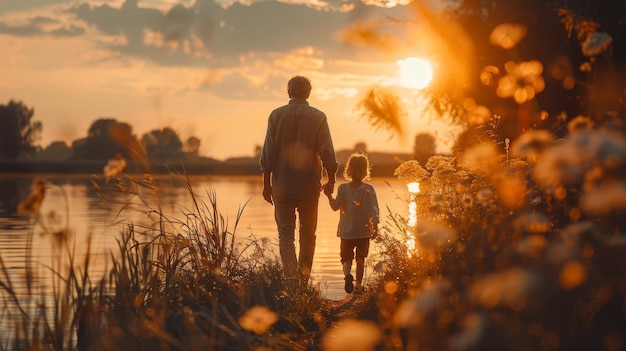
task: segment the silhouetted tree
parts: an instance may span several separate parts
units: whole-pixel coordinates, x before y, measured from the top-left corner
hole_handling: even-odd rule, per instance
[[[436,149],[436,139],[432,134],[428,133],[418,133],[415,138],[414,150],[413,151],[416,158],[420,163],[420,164],[424,165],[431,156],[435,155]]]
[[[61,161],[69,159],[72,155],[72,149],[63,141],[54,141],[45,148],[37,153],[36,158],[42,160]]]
[[[11,101],[5,105],[0,105],[0,158],[17,159],[19,155],[34,152],[37,148],[33,145],[39,137],[42,129],[42,123],[38,121],[33,121],[34,109],[28,107],[21,102]]]
[[[108,160],[119,154],[126,159],[145,159],[145,152],[132,132],[132,128],[128,123],[119,122],[115,119],[111,118],[101,118],[92,123],[88,131],[87,137],[73,142],[72,147],[73,153],[72,158],[77,159],[85,159]]]
[[[163,161],[168,160],[181,160],[184,155],[183,149],[183,145],[179,137],[175,131],[168,127],[161,129],[155,129],[145,134],[141,138],[141,143],[147,154],[149,160],[159,160]]]
[[[187,157],[193,158],[197,158],[199,155],[199,151],[201,144],[201,140],[198,138],[194,136],[190,136],[187,140],[185,144],[185,152]]]
[[[256,159],[260,158],[261,155],[263,150],[262,146],[258,144],[256,144],[254,148],[254,152],[253,157]]]
[[[366,143],[361,141],[354,144],[353,151],[355,152],[359,152],[366,153],[367,151],[367,145]]]

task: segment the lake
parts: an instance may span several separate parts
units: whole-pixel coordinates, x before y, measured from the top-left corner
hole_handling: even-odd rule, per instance
[[[191,196],[183,181],[177,176],[156,176],[154,180],[158,187],[158,191],[140,187],[137,195],[132,194],[133,183],[127,179],[121,183],[111,180],[106,191],[97,191],[105,186],[105,180],[91,175],[0,175],[0,254],[14,283],[18,285],[24,280],[24,267],[29,256],[39,276],[44,276],[58,259],[58,255],[66,255],[66,249],[61,251],[57,233],[68,227],[71,234],[68,244],[80,259],[89,246],[94,267],[104,267],[106,254],[117,253],[117,241],[124,227],[131,223],[137,226],[149,226],[159,219],[149,209],[158,209],[172,218],[182,219],[192,205]],[[188,181],[194,191],[206,204],[210,203],[208,196],[214,192],[218,210],[228,222],[228,229],[232,231],[239,211],[244,206],[235,234],[236,240],[244,240],[253,235],[258,238],[267,237],[274,246],[273,251],[278,253],[277,233],[273,215],[273,206],[264,201],[262,194],[262,178],[258,176],[191,176]],[[331,211],[326,199],[322,195],[320,202],[316,249],[312,277],[319,284],[325,296],[334,299],[344,298],[343,275],[339,258],[339,239],[336,234],[339,213]],[[376,189],[381,210],[381,225],[386,225],[387,207],[394,213],[407,215],[406,199],[408,195],[405,186],[394,178],[380,178],[369,181]],[[17,205],[29,197],[32,182],[38,178],[46,182],[46,193],[40,209],[40,219],[17,214]],[[365,279],[372,273],[372,258],[366,268]],[[376,254],[376,244],[372,243],[371,253]],[[29,249],[29,236],[33,240]]]

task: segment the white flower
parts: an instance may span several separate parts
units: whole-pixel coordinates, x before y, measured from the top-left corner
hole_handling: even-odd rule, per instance
[[[432,222],[427,220],[423,220],[417,226],[417,233],[416,238],[421,248],[435,248],[439,245],[445,246],[450,244],[456,233],[452,228],[446,225]]]
[[[600,166],[606,170],[616,170],[626,162],[626,138],[616,132],[607,130],[597,130],[593,131],[583,130],[577,130],[565,139],[549,148],[545,151],[533,171],[533,176],[539,185],[546,187],[553,186],[559,186],[582,180],[587,171]]]
[[[617,213],[626,210],[626,182],[613,180],[615,181],[606,181],[596,188],[590,191],[586,191],[580,199],[580,205],[582,210],[593,215],[604,215],[612,213]]]
[[[394,172],[394,176],[397,176],[399,180],[405,183],[418,182],[429,177],[428,172],[420,165],[418,161],[414,160],[410,160],[402,163],[396,168]]]
[[[399,307],[394,316],[394,324],[401,328],[409,327],[419,325],[424,318],[429,314],[435,312],[437,306],[442,298],[449,292],[452,287],[450,280],[442,280],[429,283],[423,290],[414,296],[404,300]]]
[[[553,134],[546,130],[531,130],[524,133],[514,140],[512,146],[511,151],[512,157],[525,157],[533,163],[537,161],[540,155],[555,139]]]
[[[528,270],[520,268],[512,268],[506,271],[494,273],[488,275],[472,284],[469,293],[471,300],[488,308],[492,308],[499,305],[503,305],[508,306],[516,310],[523,308],[526,302],[527,296],[537,285],[537,278],[534,273]]]
[[[242,328],[253,332],[260,335],[266,332],[273,324],[277,322],[279,318],[278,314],[272,311],[264,306],[255,306],[247,310],[245,314],[239,318],[239,324]]]

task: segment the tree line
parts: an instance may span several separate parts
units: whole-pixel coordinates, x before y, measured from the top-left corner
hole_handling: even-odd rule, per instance
[[[42,122],[33,119],[35,110],[20,101],[11,100],[7,103],[0,105],[0,159],[11,160],[22,159],[26,160],[81,161],[94,160],[105,161],[118,155],[128,160],[164,161],[198,158],[201,140],[193,135],[183,142],[176,131],[169,127],[153,129],[139,137],[135,134],[131,125],[113,118],[100,118],[94,121],[89,128],[85,137],[75,140],[69,145],[63,141],[55,141],[44,148],[36,145],[43,129]]]

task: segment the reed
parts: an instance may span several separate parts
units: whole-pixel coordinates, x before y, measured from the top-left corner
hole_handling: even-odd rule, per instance
[[[38,285],[40,277],[30,272],[27,295],[21,295],[0,258],[2,302],[8,307],[5,320],[12,321],[11,332],[5,335],[1,350],[204,350],[208,349],[231,350],[256,349],[261,346],[287,350],[304,350],[318,340],[321,323],[317,317],[323,301],[319,289],[308,282],[294,281],[286,278],[266,239],[251,238],[236,243],[236,231],[245,203],[238,212],[233,225],[219,211],[216,193],[207,190],[203,197],[195,193],[186,177],[180,178],[186,185],[192,198],[192,209],[180,208],[180,216],[176,217],[162,211],[158,202],[146,201],[146,195],[157,200],[159,189],[156,179],[147,176],[140,180],[125,176],[117,181],[111,178],[98,187],[104,200],[111,201],[106,192],[112,189],[141,200],[122,204],[118,217],[125,211],[146,211],[158,219],[150,225],[127,224],[121,229],[116,252],[109,252],[106,271],[96,278],[90,273],[91,259],[89,249],[81,262],[76,262],[76,254],[67,240],[57,247],[58,262],[48,269],[51,273],[51,283]],[[32,216],[41,216],[35,210]],[[264,308],[259,315],[259,305]],[[26,267],[31,272],[37,271]]]

